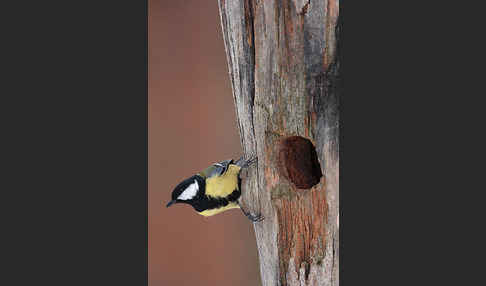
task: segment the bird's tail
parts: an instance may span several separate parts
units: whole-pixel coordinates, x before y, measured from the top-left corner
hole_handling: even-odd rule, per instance
[[[242,168],[246,168],[252,165],[253,164],[257,161],[257,157],[256,156],[252,156],[248,158],[250,159],[245,159],[243,155],[242,157],[235,162],[235,166],[236,165]]]

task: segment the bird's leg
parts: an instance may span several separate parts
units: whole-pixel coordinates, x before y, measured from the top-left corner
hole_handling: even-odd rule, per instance
[[[245,160],[244,157],[241,157],[235,164],[239,166],[243,169],[247,168],[253,164],[257,161],[257,157],[255,156],[250,156],[248,160]]]
[[[251,157],[245,162],[245,164],[244,168],[246,168],[257,162],[257,157],[255,156]]]
[[[246,217],[252,221],[253,222],[259,222],[263,220],[264,218],[261,214],[255,215],[251,214],[251,212],[247,212],[239,202],[238,203],[240,207],[240,208]]]
[[[243,169],[247,168],[256,162],[257,162],[257,156],[255,155],[251,155],[248,160],[245,160],[242,156],[235,164],[239,166]],[[245,216],[253,222],[258,222],[263,220],[265,218],[260,214],[256,215],[250,214],[252,213],[245,210],[245,209],[240,202],[241,201],[237,201],[237,202]],[[241,180],[240,176],[238,176],[240,188],[241,190]]]

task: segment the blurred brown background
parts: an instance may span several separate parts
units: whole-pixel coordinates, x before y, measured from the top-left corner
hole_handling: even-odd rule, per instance
[[[209,218],[198,215],[189,205],[176,205],[170,208],[164,206],[170,199],[171,191],[178,183],[214,162],[231,158],[236,159],[242,155],[221,30],[217,0],[205,1],[198,0],[170,1],[149,0],[149,104],[148,108],[149,140],[149,236],[149,274],[149,286],[169,285],[260,285],[256,244],[252,225],[237,208]]]

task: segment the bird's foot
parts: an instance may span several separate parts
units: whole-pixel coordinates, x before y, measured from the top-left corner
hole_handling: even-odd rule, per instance
[[[248,214],[246,216],[253,222],[258,222],[263,221],[264,217],[260,214],[256,215]]]
[[[252,212],[247,212],[244,208],[240,206],[241,209],[245,216],[253,222],[259,222],[263,220],[265,218],[260,214],[254,215],[250,213]]]
[[[245,166],[246,167],[248,167],[257,162],[257,158],[256,155],[251,156],[247,161],[246,159]]]
[[[251,155],[247,160],[242,157],[241,158],[237,160],[235,164],[239,166],[243,169],[247,168],[256,162],[257,162],[257,156],[255,155]]]

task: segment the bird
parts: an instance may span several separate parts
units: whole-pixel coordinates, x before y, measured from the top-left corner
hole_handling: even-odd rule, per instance
[[[247,160],[242,157],[235,162],[231,159],[222,161],[211,165],[204,170],[180,182],[173,190],[171,195],[171,199],[166,207],[179,203],[188,204],[194,208],[196,212],[203,216],[212,216],[233,208],[240,208],[245,216],[253,222],[257,222],[263,220],[262,214],[254,215],[244,209],[240,204],[239,199],[241,195],[241,181],[240,172],[244,169],[249,167],[256,161],[256,157],[252,157]]]

